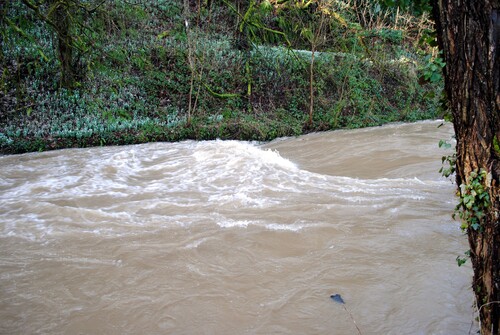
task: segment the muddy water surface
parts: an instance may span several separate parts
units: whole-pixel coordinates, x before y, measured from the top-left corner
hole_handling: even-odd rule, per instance
[[[453,133],[450,124],[437,129],[438,121],[357,130],[332,132],[279,140],[264,144],[228,141],[165,143],[59,151],[0,157],[0,334],[358,334],[350,314],[363,334],[468,334],[473,317],[469,266],[457,267],[455,258],[467,249],[466,240],[450,217],[454,206],[454,185],[439,175],[440,157],[449,153],[437,147],[439,139],[449,139]],[[333,294],[341,294],[346,308],[329,298]]]

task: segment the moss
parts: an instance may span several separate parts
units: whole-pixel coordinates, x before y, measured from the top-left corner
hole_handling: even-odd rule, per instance
[[[493,139],[493,147],[498,157],[499,156],[500,158],[500,143],[496,134]]]

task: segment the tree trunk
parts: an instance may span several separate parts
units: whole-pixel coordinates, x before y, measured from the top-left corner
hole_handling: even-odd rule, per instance
[[[473,287],[480,319],[481,334],[500,334],[500,261],[499,257],[500,237],[500,98],[499,90],[500,82],[500,4],[500,0],[433,0],[433,6],[439,43],[442,49],[446,66],[444,70],[446,92],[453,120],[457,143],[456,180],[458,185],[469,185],[472,181],[471,173],[483,169],[488,173],[488,177],[480,182],[489,196],[489,203],[484,210],[484,217],[473,212],[480,226],[475,226],[468,223],[467,228],[471,260],[474,272]],[[468,210],[466,206],[462,206],[462,210]]]
[[[56,3],[53,5],[56,6],[53,12],[52,17],[56,27],[57,41],[57,53],[61,68],[61,79],[60,86],[66,88],[72,88],[75,80],[75,72],[73,64],[73,51],[71,31],[71,19],[69,13],[69,9],[67,3]]]

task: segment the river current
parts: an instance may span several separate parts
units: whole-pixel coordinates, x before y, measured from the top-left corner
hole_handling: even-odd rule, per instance
[[[235,141],[157,143],[129,146],[65,150],[0,157],[0,334],[359,334],[467,334],[475,331],[470,264],[458,268],[455,258],[468,249],[466,239],[451,216],[455,202],[455,184],[440,175],[441,156],[452,153],[438,147],[439,140],[452,138],[453,128],[436,120],[355,130],[336,131],[282,139],[263,144]],[[339,293],[345,305],[329,297]]]

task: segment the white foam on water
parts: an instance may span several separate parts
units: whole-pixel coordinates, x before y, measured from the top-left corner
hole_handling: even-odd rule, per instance
[[[205,237],[196,240],[188,244],[183,248],[188,249],[195,249],[199,247],[202,244],[213,238],[209,237]]]
[[[225,219],[227,220],[219,221],[218,220],[217,225],[222,228],[232,228],[236,227],[243,228],[247,228],[250,224],[254,224],[257,222],[253,222],[249,220],[237,220]]]
[[[426,181],[416,178],[394,178],[364,179],[325,175],[304,170],[275,150],[267,149],[256,143],[217,140],[200,142],[160,143],[135,146],[87,149],[50,154],[29,182],[18,183],[1,194],[1,209],[16,216],[14,207],[29,200],[32,211],[30,221],[44,223],[44,211],[60,213],[57,219],[59,223],[64,222],[67,230],[74,218],[72,213],[79,213],[75,227],[96,234],[120,234],[129,227],[152,229],[203,224],[206,220],[195,218],[187,213],[208,210],[223,216],[224,220],[209,218],[223,228],[255,226],[261,224],[250,216],[242,219],[236,217],[239,210],[273,210],[277,212],[293,210],[302,204],[327,210],[351,205],[378,208],[391,205],[401,201],[422,201],[428,194],[430,189],[443,186],[447,181]],[[24,159],[21,167],[11,163],[5,167],[11,171],[3,181],[3,185],[14,185],[17,179],[8,177],[18,168],[31,170],[30,159]],[[57,228],[50,224],[39,224],[36,229],[41,239],[53,235]],[[266,229],[291,230],[302,230],[306,225],[286,225],[279,223],[270,225]],[[20,231],[18,227],[12,227],[12,231]],[[8,233],[4,225],[4,234]]]
[[[270,223],[272,224],[267,224],[266,223],[265,228],[269,230],[280,231],[287,231],[298,232],[306,228],[310,228],[314,225],[308,224],[296,224],[298,223],[292,224],[282,224]]]
[[[253,197],[248,193],[244,189],[234,194],[228,194],[229,192],[224,193],[220,194],[214,194],[209,196],[208,200],[209,202],[219,206],[230,206],[234,208],[241,207],[251,207],[262,208],[267,207],[273,204],[273,202],[266,198],[261,196]]]
[[[289,170],[296,170],[298,166],[289,160],[282,157],[276,150],[264,149],[258,147],[256,143],[237,141],[227,141],[215,140],[217,141],[200,142],[196,147],[193,155],[198,162],[203,164],[209,161],[216,164],[223,163],[229,170],[240,167],[241,164],[248,165],[248,159],[252,162],[254,166],[258,167],[267,166],[278,167]]]

